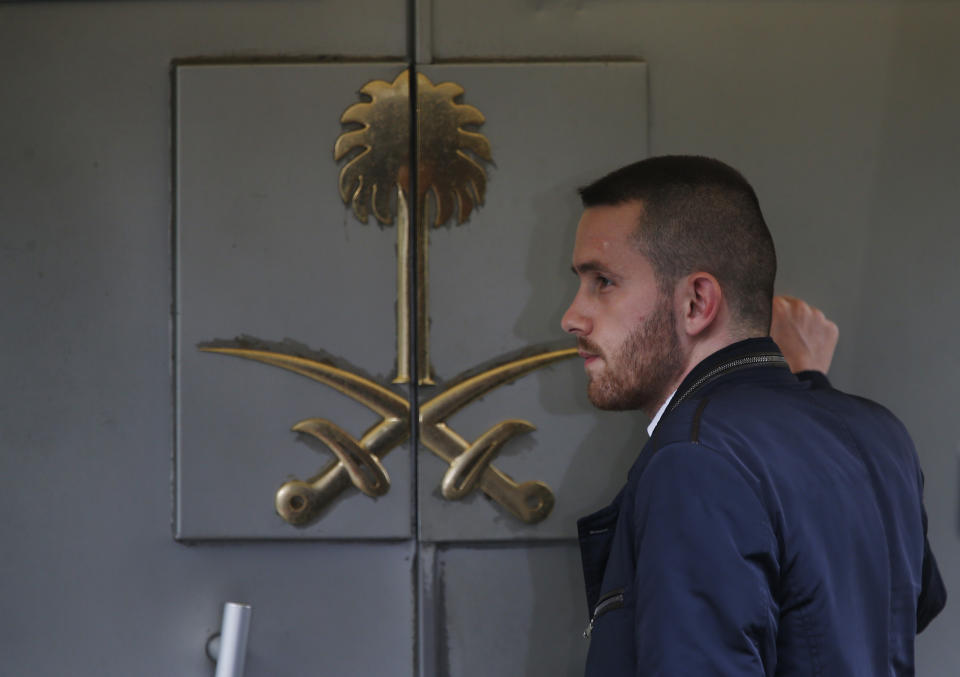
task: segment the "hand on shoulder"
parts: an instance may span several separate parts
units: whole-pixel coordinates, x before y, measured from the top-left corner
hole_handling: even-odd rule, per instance
[[[839,330],[836,324],[827,318],[820,310],[797,298],[786,296],[777,296],[773,298],[772,319],[770,335],[780,348],[790,367],[793,372],[813,370],[827,374],[839,337]]]

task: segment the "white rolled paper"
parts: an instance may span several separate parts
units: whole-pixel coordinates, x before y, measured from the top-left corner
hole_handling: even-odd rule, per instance
[[[228,602],[224,605],[215,677],[243,677],[244,667],[251,612],[250,605]]]

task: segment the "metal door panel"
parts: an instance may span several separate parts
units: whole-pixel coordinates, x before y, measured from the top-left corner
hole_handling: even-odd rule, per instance
[[[463,102],[477,107],[486,118],[479,130],[491,142],[493,162],[489,167],[485,202],[464,225],[433,229],[430,235],[430,355],[439,386],[421,389],[421,402],[459,373],[489,364],[499,356],[545,344],[572,346],[559,327],[560,318],[576,288],[569,266],[579,207],[577,188],[616,166],[644,157],[647,151],[646,65],[638,62],[524,64],[451,64],[420,67],[433,83],[453,81],[464,88]],[[575,536],[575,520],[610,495],[644,439],[642,417],[607,417],[594,412],[586,399],[582,364],[575,358],[540,370],[489,394],[453,415],[448,422],[469,441],[504,419],[526,419],[538,430],[509,442],[492,463],[517,481],[543,480],[553,489],[557,503],[545,521],[534,525],[524,524],[477,492],[457,502],[444,500],[438,489],[448,464],[420,449],[420,517],[422,538],[439,541],[472,540],[550,539]]]
[[[215,621],[224,600],[242,600],[253,607],[245,673],[248,677],[284,675],[411,675],[414,662],[413,635],[414,602],[411,582],[414,557],[414,543],[300,543],[224,544],[227,555],[205,563],[204,579],[170,582],[170,595],[183,595],[182,587],[190,591],[186,608],[178,615],[189,619],[185,624],[194,634],[177,643],[195,657],[193,675],[213,675],[213,669],[200,648],[204,636],[196,630],[208,622],[207,633],[216,631]]]
[[[181,66],[176,69],[176,131],[177,491],[177,534],[179,538],[396,538],[410,535],[410,464],[408,447],[401,445],[383,460],[392,483],[388,493],[374,500],[349,487],[314,526],[294,528],[274,514],[274,495],[285,479],[310,477],[335,459],[319,442],[290,431],[292,424],[309,417],[327,418],[358,438],[378,417],[329,387],[284,370],[231,356],[199,352],[198,345],[245,336],[272,343],[273,350],[326,354],[385,384],[394,368],[395,239],[376,225],[356,223],[340,199],[332,150],[343,109],[357,98],[357,88],[372,77],[392,79],[402,68],[401,64],[206,65]]]
[[[573,677],[582,675],[588,643],[582,636],[586,621],[586,608],[579,571],[579,551],[574,544],[542,544],[528,547],[442,547],[437,554],[438,575],[434,611],[438,618],[438,646],[441,665],[435,666],[437,674],[452,677],[486,677],[490,675],[523,675],[527,677]]]

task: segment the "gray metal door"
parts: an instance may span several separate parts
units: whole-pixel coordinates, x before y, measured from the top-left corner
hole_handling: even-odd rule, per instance
[[[446,64],[420,67],[415,82],[415,107],[406,63],[380,63],[180,64],[175,73],[176,536],[183,543],[293,541],[287,547],[320,547],[310,614],[299,638],[271,633],[269,615],[255,622],[249,645],[266,669],[271,653],[288,651],[290,642],[313,646],[312,674],[536,675],[579,674],[586,645],[577,641],[585,618],[574,521],[612,496],[643,437],[643,420],[597,414],[585,400],[581,367],[559,329],[560,314],[575,289],[568,259],[579,209],[575,187],[646,153],[646,70],[641,62]],[[282,565],[264,574],[282,576]]]

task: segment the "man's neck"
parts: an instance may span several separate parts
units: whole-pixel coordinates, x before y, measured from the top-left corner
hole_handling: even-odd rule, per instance
[[[750,338],[759,338],[765,336],[758,334],[750,335],[746,334],[733,336],[731,332],[728,331],[690,343],[690,351],[684,363],[684,368],[679,374],[664,390],[662,397],[653,405],[642,410],[652,421],[675,394],[680,385],[694,368],[711,355],[735,343]]]
[[[729,327],[719,330],[715,330],[706,336],[698,337],[688,343],[688,353],[683,372],[672,386],[674,390],[696,366],[711,355],[733,344],[747,339],[764,337],[766,334],[750,331],[734,331]]]

